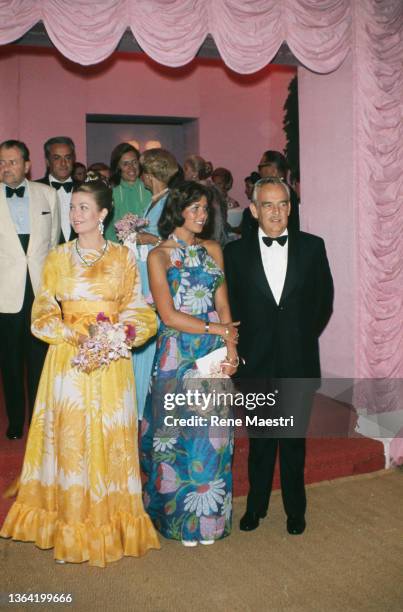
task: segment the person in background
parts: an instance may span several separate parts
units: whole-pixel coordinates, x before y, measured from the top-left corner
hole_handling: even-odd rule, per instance
[[[140,272],[142,292],[147,302],[152,303],[153,297],[150,292],[147,264],[148,257],[153,248],[162,242],[159,234],[158,225],[169,192],[168,185],[178,171],[178,165],[174,156],[169,152],[161,148],[156,148],[145,151],[140,158],[142,170],[142,180],[146,188],[152,195],[151,202],[143,216],[148,220],[148,225],[142,230],[137,233],[137,240],[136,247],[138,268]],[[155,338],[152,338],[142,347],[134,352],[133,356],[136,385],[136,394],[139,420],[142,418],[151,375],[152,365],[155,353]]]
[[[137,149],[128,143],[124,142],[117,145],[113,150],[111,156],[110,168],[111,176],[110,180],[113,187],[113,195],[114,207],[112,216],[106,228],[105,235],[107,239],[117,241],[116,233],[114,224],[128,213],[132,213],[142,218],[149,205],[151,200],[151,194],[145,187],[140,178],[140,168],[139,161],[140,155]]]
[[[289,168],[287,161],[284,155],[278,151],[272,150],[266,150],[263,154],[258,166],[260,178],[278,178],[286,182],[290,192],[290,198],[291,210],[288,225],[289,229],[294,230],[300,230],[299,204],[299,199],[297,194],[291,187],[287,181],[287,177]]]
[[[0,367],[2,372],[5,401],[9,424],[6,434],[9,439],[18,439],[22,437],[25,418],[25,401],[24,366],[26,366],[29,411],[32,413],[37,389],[46,353],[47,346],[31,334],[31,310],[34,297],[38,290],[43,265],[48,251],[58,244],[60,233],[60,213],[56,192],[53,188],[25,179],[31,167],[29,151],[23,141],[9,140],[0,144],[0,239]]]
[[[78,184],[79,184],[83,183],[86,177],[87,171],[86,166],[80,162],[75,162],[73,166],[72,179]]]
[[[251,174],[244,178],[245,187],[244,192],[248,200],[248,206],[253,200],[253,193],[254,187],[257,181],[261,178],[258,172],[252,172]]]
[[[242,217],[242,212],[239,203],[228,194],[233,185],[233,177],[231,173],[227,168],[219,167],[213,171],[212,178],[213,183],[220,192],[225,201],[225,203],[227,214],[227,227],[228,233],[232,233],[237,234]]]
[[[214,170],[212,174],[212,180],[214,184],[223,196],[226,202],[227,210],[228,210],[240,207],[239,203],[229,195],[229,191],[230,191],[233,185],[233,177],[230,171],[223,167],[219,167]]]
[[[61,231],[59,238],[59,245],[75,238],[76,235],[70,224],[69,215],[72,189],[76,185],[72,175],[75,161],[75,145],[71,138],[64,136],[57,136],[49,139],[44,143],[44,150],[47,169],[46,175],[36,182],[52,186],[56,189],[59,202]]]
[[[242,219],[239,230],[242,237],[246,237],[249,232],[252,231],[257,230],[257,220],[253,216],[250,209],[250,206],[247,206],[243,212]],[[256,172],[253,172],[244,179],[245,185],[245,194],[247,197],[250,204],[253,200],[253,192],[255,183],[260,179],[260,175]]]
[[[89,166],[88,171],[91,171],[96,172],[106,179],[109,184],[110,178],[110,169],[108,165],[102,162],[95,162]]]
[[[54,557],[57,562],[80,563],[88,561],[90,565],[102,567],[125,556],[139,557],[152,548],[159,548],[158,537],[142,504],[137,435],[137,425],[133,368],[130,359],[120,358],[87,373],[72,364],[80,345],[88,338],[90,325],[96,324],[99,315],[110,318],[110,322],[135,327],[134,345],[139,346],[156,333],[156,315],[141,296],[140,283],[133,254],[125,247],[105,240],[102,233],[104,221],[112,208],[112,191],[102,180],[88,176],[89,181],[73,189],[70,217],[79,238],[60,246],[50,252],[44,265],[42,280],[32,309],[32,330],[36,337],[50,344],[38,390],[20,481],[18,496],[7,516],[0,532],[1,536],[35,544],[42,549],[54,548]]]
[[[185,376],[196,368],[196,360],[224,346],[227,353],[222,369],[224,376],[235,374],[238,364],[236,345],[238,332],[231,319],[223,270],[221,247],[215,241],[199,239],[211,208],[212,193],[208,188],[194,181],[185,181],[170,193],[159,223],[160,234],[166,240],[150,253],[148,264],[151,290],[161,321],[159,328],[151,391],[148,396],[141,431],[141,461],[144,472],[148,479],[144,488],[145,505],[158,530],[167,538],[182,541],[183,545],[211,544],[230,533],[232,508],[232,477],[231,473],[232,439],[230,429],[223,427],[218,438],[208,427],[191,434],[184,428],[161,427],[167,413],[161,398],[180,387]],[[192,414],[192,406],[184,406],[186,416]]]
[[[227,222],[227,208],[225,199],[211,180],[211,176],[213,171],[211,162],[207,162],[201,157],[197,155],[192,155],[185,160],[184,165],[184,177],[186,181],[196,181],[210,189],[212,193],[212,211],[206,224],[203,231],[203,238],[212,239],[218,242],[222,248],[226,245],[229,240],[229,228]]]

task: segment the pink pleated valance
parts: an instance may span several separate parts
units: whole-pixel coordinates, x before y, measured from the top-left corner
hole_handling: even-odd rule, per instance
[[[21,37],[38,22],[42,21],[51,40],[58,50],[72,61],[85,65],[99,63],[113,53],[128,26],[143,51],[159,63],[174,67],[186,64],[194,58],[208,34],[212,35],[223,60],[230,68],[239,73],[252,73],[266,66],[273,58],[284,41],[303,65],[317,72],[329,72],[336,69],[343,61],[351,46],[351,0],[94,0],[90,2],[80,0],[0,0],[0,44],[10,43]]]

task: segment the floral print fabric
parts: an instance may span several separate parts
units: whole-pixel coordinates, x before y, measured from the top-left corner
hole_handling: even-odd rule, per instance
[[[86,267],[77,256],[73,241],[51,251],[45,263],[42,284],[33,306],[33,334],[50,344],[40,382],[27,444],[18,498],[11,508],[1,531],[2,536],[35,543],[40,549],[54,548],[55,558],[70,562],[89,561],[90,565],[103,566],[126,555],[140,556],[152,548],[159,548],[158,538],[150,519],[143,508],[137,444],[137,423],[134,380],[131,359],[121,359],[86,375],[70,364],[76,353],[79,334],[88,334],[88,324],[95,323],[97,313],[102,312],[114,322],[132,324],[136,330],[135,346],[139,346],[156,333],[156,315],[141,296],[139,277],[133,254],[125,247],[109,242],[104,256],[92,266]],[[97,252],[85,251],[86,260],[97,259]]]
[[[195,360],[222,346],[222,338],[207,334],[202,335],[183,333],[168,327],[162,322],[159,329],[152,381],[152,390],[148,396],[142,423],[141,454],[142,467],[147,479],[144,490],[144,504],[158,530],[167,538],[181,540],[208,540],[222,538],[230,533],[232,512],[232,481],[231,466],[233,447],[232,431],[221,427],[219,434],[210,427],[175,427],[164,425],[164,417],[168,415],[177,416],[175,411],[166,412],[164,405],[165,393],[183,392],[187,373],[196,368]],[[219,321],[214,306],[214,293],[223,281],[223,274],[202,245],[189,246],[179,243],[177,248],[171,251],[171,265],[166,274],[175,308],[206,321]],[[187,406],[180,409],[181,416],[201,416],[193,407]],[[209,382],[201,380],[199,386]]]

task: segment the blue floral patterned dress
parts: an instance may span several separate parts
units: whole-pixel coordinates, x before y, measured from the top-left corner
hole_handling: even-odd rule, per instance
[[[232,476],[231,469],[233,446],[233,434],[230,428],[220,428],[220,436],[215,435],[211,427],[173,427],[164,425],[165,416],[179,413],[167,411],[163,401],[167,393],[177,393],[183,389],[184,376],[196,368],[195,360],[222,346],[223,342],[220,336],[205,334],[189,334],[167,327],[161,322],[158,334],[151,389],[148,396],[142,423],[141,446],[141,464],[147,479],[144,489],[144,504],[157,529],[167,538],[181,540],[209,540],[222,538],[230,533],[232,513]],[[167,278],[175,308],[206,321],[218,322],[218,316],[214,308],[214,294],[223,281],[223,273],[202,245],[188,246],[178,240],[178,247],[171,252],[171,265],[167,271]],[[202,415],[201,411],[187,405],[180,409],[180,417]],[[205,382],[201,378],[199,388]]]

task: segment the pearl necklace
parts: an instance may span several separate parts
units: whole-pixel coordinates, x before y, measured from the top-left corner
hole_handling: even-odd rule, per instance
[[[78,244],[78,239],[76,239],[75,243],[76,251],[78,255],[81,260],[87,267],[91,267],[92,266],[100,260],[104,255],[106,251],[108,243],[106,239],[103,248],[102,246],[102,251],[100,255],[95,259],[91,261],[86,260],[80,251]]]

